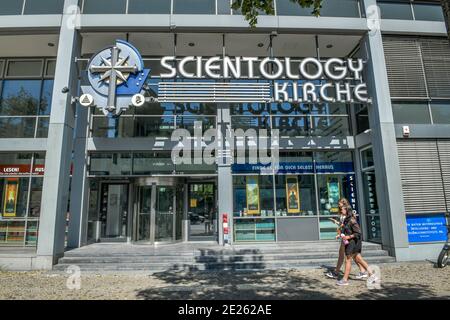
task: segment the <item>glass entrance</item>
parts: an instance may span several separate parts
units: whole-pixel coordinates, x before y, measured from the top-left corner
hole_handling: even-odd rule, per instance
[[[216,204],[214,183],[191,183],[189,186],[188,208],[189,224],[189,240],[193,241],[214,240],[216,236],[216,225],[217,221],[216,216]]]
[[[180,198],[183,192],[178,192],[180,187],[165,185],[157,185],[156,183],[146,186],[137,186],[137,193],[138,197],[137,202],[137,213],[135,216],[136,222],[135,227],[134,240],[150,243],[161,242],[172,242],[181,239],[181,224],[183,211],[180,202]]]
[[[128,204],[128,184],[106,183],[102,185],[101,213],[100,217],[101,225],[101,238],[126,238],[127,234]]]

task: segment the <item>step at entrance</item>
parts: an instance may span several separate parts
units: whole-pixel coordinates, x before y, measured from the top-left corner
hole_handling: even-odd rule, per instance
[[[247,245],[238,245],[226,247],[215,245],[185,243],[181,244],[162,246],[151,246],[127,244],[112,244],[98,243],[66,252],[64,257],[59,260],[58,264],[54,266],[54,270],[63,271],[70,265],[77,265],[84,271],[100,272],[105,271],[142,271],[149,272],[209,270],[213,271],[226,270],[261,270],[292,269],[310,267],[331,267],[335,265],[338,255],[339,244],[335,242],[322,242],[318,243],[302,243]],[[379,245],[371,243],[363,243],[363,256],[369,264],[387,263],[396,261]]]

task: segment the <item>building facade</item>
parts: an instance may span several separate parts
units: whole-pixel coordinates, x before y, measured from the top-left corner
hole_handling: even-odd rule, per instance
[[[443,229],[444,214],[450,211],[450,49],[440,3],[432,1],[327,0],[318,19],[288,0],[274,0],[275,16],[259,15],[256,28],[250,28],[240,13],[230,9],[230,0],[11,0],[0,3],[0,247],[36,248],[33,268],[50,268],[67,248],[76,248],[96,242],[161,243],[195,241],[215,241],[221,244],[258,243],[296,241],[325,241],[334,239],[336,229],[329,218],[337,217],[337,202],[340,197],[349,198],[362,224],[364,240],[379,243],[400,261],[436,258],[446,238]],[[228,78],[212,79],[206,74],[193,81],[185,75],[204,71],[204,63],[211,57],[235,57],[279,58],[297,71],[308,56],[325,63],[328,59],[359,59],[364,65],[361,78],[348,80],[355,86],[360,81],[366,83],[370,101],[301,101],[265,99],[251,91],[226,91],[234,82]],[[117,40],[127,41],[137,49],[150,73],[144,87],[146,103],[139,107],[130,106],[118,117],[106,116],[100,108],[80,106],[81,87],[86,86],[89,61],[96,53],[115,44]],[[281,170],[268,172],[258,163],[237,163],[237,151],[222,140],[213,152],[214,163],[176,164],[171,151],[180,143],[172,138],[175,129],[184,129],[191,134],[219,129],[224,137],[231,130],[267,130],[269,137],[278,134],[277,153]],[[249,65],[241,70],[239,89],[251,82],[267,84],[272,97],[277,81],[288,78],[285,71],[275,80],[261,81],[261,69],[250,70]],[[161,62],[163,57],[174,57],[172,66],[180,66],[184,57],[196,57],[163,84],[162,74],[168,71]],[[193,98],[185,86],[201,86],[215,92]]]

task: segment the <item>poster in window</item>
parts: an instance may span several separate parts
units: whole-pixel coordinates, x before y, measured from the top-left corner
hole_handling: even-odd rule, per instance
[[[287,211],[289,214],[293,214],[300,213],[300,200],[299,193],[298,178],[296,177],[286,177],[286,195],[287,207]]]
[[[258,177],[256,176],[250,176],[246,178],[246,187],[247,209],[247,214],[259,214],[260,212],[259,186],[258,181]]]
[[[329,205],[331,206],[330,211],[332,213],[339,213],[338,204],[340,197],[340,186],[339,181],[335,178],[328,178],[327,181],[328,201]]]
[[[12,178],[10,179],[6,179],[5,186],[4,202],[3,215],[5,217],[16,217],[17,202],[19,183],[19,179],[17,178]]]

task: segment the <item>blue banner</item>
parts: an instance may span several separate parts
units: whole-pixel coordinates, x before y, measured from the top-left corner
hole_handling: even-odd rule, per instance
[[[447,241],[447,236],[446,219],[444,214],[439,214],[435,215],[426,215],[416,216],[410,215],[406,217],[407,223],[408,239],[410,243],[433,242],[443,242]]]
[[[345,173],[354,171],[354,167],[352,162],[316,162],[315,164],[312,162],[280,162],[278,166],[278,171],[276,172],[281,174],[286,173],[308,174],[317,173],[336,173],[341,172]],[[259,173],[263,170],[270,170],[272,165],[254,164],[245,164],[233,164],[232,169],[233,173]]]

